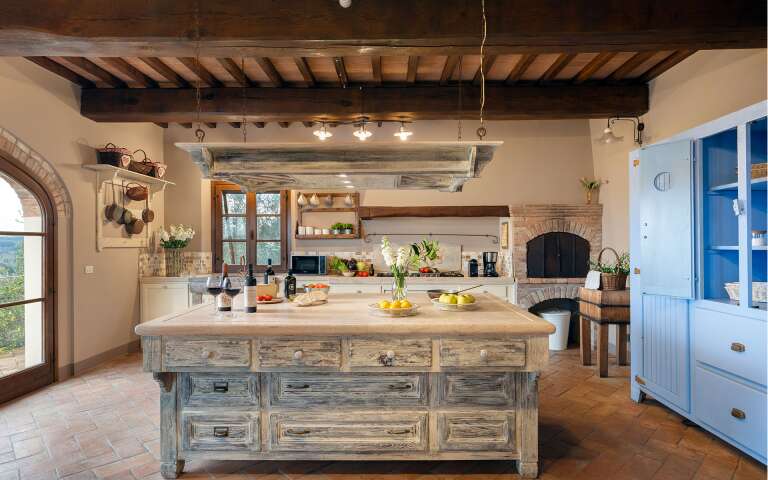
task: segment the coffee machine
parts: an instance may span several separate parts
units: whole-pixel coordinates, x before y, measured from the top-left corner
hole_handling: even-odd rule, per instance
[[[498,274],[496,270],[496,265],[498,258],[498,252],[483,252],[483,275],[487,277],[498,277]]]

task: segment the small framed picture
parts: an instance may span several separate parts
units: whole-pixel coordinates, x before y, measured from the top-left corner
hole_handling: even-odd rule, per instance
[[[501,222],[501,228],[500,247],[503,249],[508,249],[509,245],[509,222]]]

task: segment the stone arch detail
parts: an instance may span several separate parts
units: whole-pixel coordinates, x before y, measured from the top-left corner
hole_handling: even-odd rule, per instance
[[[72,201],[68,190],[63,180],[51,163],[9,131],[0,127],[0,152],[16,162],[25,169],[27,173],[40,183],[45,189],[53,202],[58,216],[63,217],[70,217],[72,213]]]
[[[518,304],[521,307],[527,309],[532,307],[537,304],[546,300],[566,298],[569,299],[577,300],[579,295],[579,285],[557,285],[559,286],[554,286],[538,289],[528,294],[521,299]]]
[[[598,238],[599,233],[594,231],[593,229],[579,222],[569,220],[561,218],[556,218],[543,221],[527,228],[524,240],[525,243],[543,234],[554,232],[564,232],[576,235],[586,239],[592,243],[593,239]]]

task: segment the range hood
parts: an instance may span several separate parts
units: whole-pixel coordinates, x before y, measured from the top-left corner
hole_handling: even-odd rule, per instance
[[[465,182],[477,176],[492,159],[495,151],[503,142],[423,142],[375,143],[335,143],[331,144],[303,143],[175,143],[177,147],[187,151],[201,170],[205,178],[233,182],[248,191],[269,191],[287,189],[342,189],[352,185],[356,190],[373,189],[428,189],[453,192],[460,192]]]

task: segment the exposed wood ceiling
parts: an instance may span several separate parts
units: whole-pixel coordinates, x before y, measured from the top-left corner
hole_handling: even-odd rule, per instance
[[[343,9],[334,1],[207,0],[199,2],[199,14],[194,3],[171,0],[120,0],[105,8],[102,0],[69,1],[63,18],[60,8],[50,8],[50,0],[4,0],[0,6],[0,55],[21,56],[83,87],[82,114],[97,121],[147,121],[164,125],[175,122],[188,127],[197,119],[195,95],[189,89],[202,86],[201,122],[241,125],[244,104],[248,122],[279,122],[285,127],[289,122],[350,121],[364,114],[373,120],[458,118],[458,84],[462,84],[463,117],[476,117],[479,102],[480,64],[479,48],[480,12],[477,0],[389,0],[385,2],[354,0],[351,8]],[[766,41],[766,2],[750,0],[656,0],[594,4],[592,0],[556,1],[487,0],[488,38],[483,70],[489,86],[488,119],[601,117],[644,114],[649,105],[646,83],[702,48],[764,48]]]

